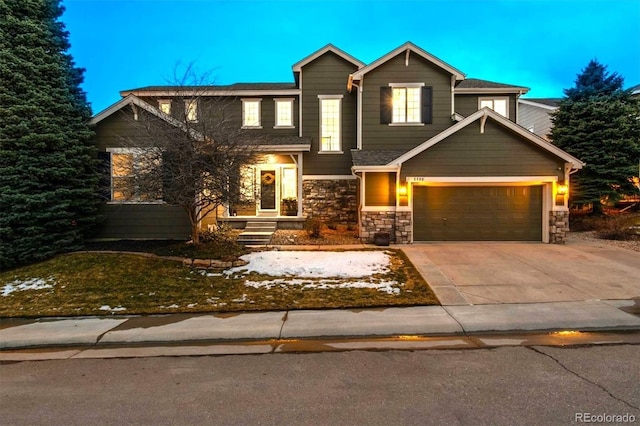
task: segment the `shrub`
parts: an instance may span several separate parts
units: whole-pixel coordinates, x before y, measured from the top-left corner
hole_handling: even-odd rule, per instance
[[[307,218],[304,223],[304,229],[307,233],[309,237],[314,238],[319,238],[321,235],[322,223],[319,219],[315,218]]]
[[[625,216],[618,216],[616,217],[607,217],[601,218],[597,224],[596,233],[599,238],[613,240],[628,240],[635,237],[635,230],[631,227],[630,218]]]

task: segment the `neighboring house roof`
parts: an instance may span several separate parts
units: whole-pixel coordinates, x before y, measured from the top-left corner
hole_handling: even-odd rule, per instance
[[[292,68],[294,72],[301,72],[302,67],[328,52],[332,52],[345,60],[352,63],[358,67],[359,69],[365,66],[365,64],[356,58],[342,50],[338,48],[332,44],[328,44],[304,58],[293,65]]]
[[[360,80],[363,75],[371,71],[391,59],[404,52],[408,55],[410,52],[414,53],[455,76],[456,80],[464,80],[465,74],[461,71],[429,53],[410,42],[407,42],[376,60],[370,64],[352,74],[354,80]]]
[[[566,162],[572,164],[574,169],[581,169],[584,165],[584,163],[542,138],[530,132],[526,129],[490,109],[485,107],[467,117],[435,136],[412,149],[405,152],[401,155],[391,158],[393,154],[389,151],[387,155],[379,154],[374,151],[370,154],[366,154],[365,151],[358,152],[352,150],[352,156],[354,163],[353,170],[365,170],[369,167],[380,166],[381,169],[393,167],[399,167],[403,163],[428,149],[469,125],[479,120],[483,122],[490,118],[498,124],[512,131],[521,136],[528,141],[536,145],[562,159]],[[376,159],[380,162],[375,164]]]
[[[463,94],[466,93],[470,94],[487,93],[527,93],[530,89],[526,87],[495,82],[481,79],[470,78],[459,82],[454,89],[455,93],[459,93]]]
[[[561,101],[561,98],[519,98],[519,102],[523,104],[539,107],[544,109],[553,110],[557,109],[559,101]]]
[[[228,85],[183,86],[174,86],[170,85],[164,86],[149,86],[121,91],[120,95],[124,97],[130,94],[141,96],[175,96],[179,94],[206,96],[243,95],[247,96],[269,94],[283,94],[287,95],[294,94],[298,94],[299,90],[293,82],[289,83],[279,83],[236,83]]]
[[[632,96],[636,96],[640,95],[640,84],[639,84],[627,89],[630,91],[631,91]]]

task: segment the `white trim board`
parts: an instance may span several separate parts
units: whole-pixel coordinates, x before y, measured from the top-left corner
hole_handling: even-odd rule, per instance
[[[429,53],[410,42],[406,42],[397,48],[386,54],[365,67],[352,74],[354,80],[359,80],[366,74],[391,59],[404,52],[412,52],[423,58],[446,71],[455,76],[456,80],[465,80],[465,74],[461,71]]]
[[[365,66],[365,64],[346,52],[329,43],[296,63],[292,67],[293,72],[301,72],[302,67],[313,61],[328,52],[332,52],[343,59],[357,66],[359,69]]]

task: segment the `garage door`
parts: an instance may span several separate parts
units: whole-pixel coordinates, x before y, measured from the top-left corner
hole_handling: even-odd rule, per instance
[[[414,241],[542,241],[542,186],[454,187],[437,187],[413,186],[413,197]]]

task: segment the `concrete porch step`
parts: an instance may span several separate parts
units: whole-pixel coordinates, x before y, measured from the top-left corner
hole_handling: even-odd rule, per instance
[[[253,221],[247,223],[243,232],[238,236],[238,242],[242,244],[255,246],[266,245],[270,243],[273,234],[277,228],[277,222],[267,222]]]

